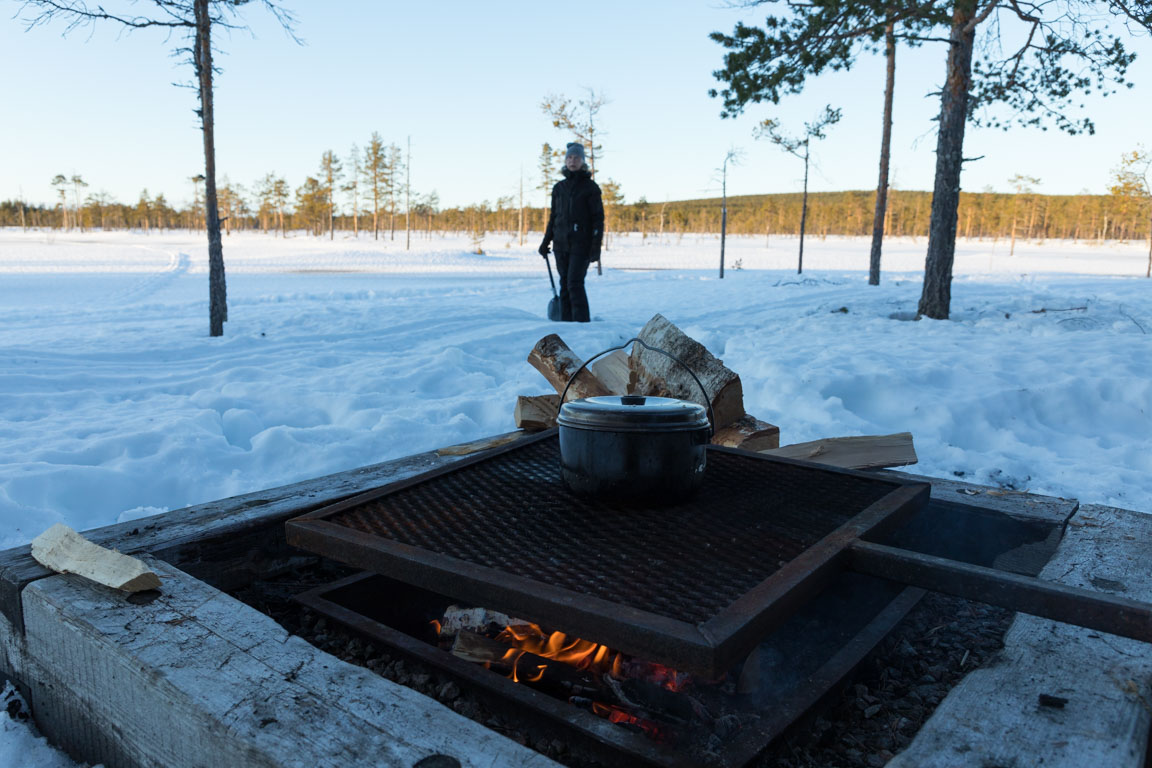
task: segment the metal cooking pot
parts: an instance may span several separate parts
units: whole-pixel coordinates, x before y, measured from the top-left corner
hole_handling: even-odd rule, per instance
[[[562,478],[569,490],[578,495],[601,500],[656,506],[687,499],[702,484],[706,463],[706,448],[713,434],[711,407],[673,398],[632,395],[591,397],[565,403],[566,393],[581,371],[596,358],[634,343],[666,356],[683,366],[696,382],[708,403],[707,393],[691,369],[671,354],[634,338],[622,345],[605,350],[589,359],[572,375],[562,394],[558,416]]]

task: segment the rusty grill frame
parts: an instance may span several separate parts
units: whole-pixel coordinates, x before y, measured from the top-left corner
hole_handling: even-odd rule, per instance
[[[705,676],[718,677],[741,660],[764,638],[844,569],[848,551],[864,537],[883,536],[925,505],[931,488],[926,484],[709,445],[710,459],[719,452],[747,462],[765,462],[754,466],[766,472],[779,465],[804,468],[815,479],[857,478],[891,488],[875,502],[849,516],[847,520],[706,620],[692,623],[471,562],[348,527],[332,521],[348,511],[557,437],[553,429],[317,510],[287,522],[288,544],[477,605],[482,605],[593,640],[629,654]]]

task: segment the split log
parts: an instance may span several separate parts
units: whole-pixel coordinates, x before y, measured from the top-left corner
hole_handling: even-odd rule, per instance
[[[779,448],[779,427],[760,420],[746,414],[744,417],[716,431],[712,439],[712,444],[743,449],[751,451],[763,451]]]
[[[502,446],[516,441],[525,436],[525,432],[516,432],[437,449],[437,456],[459,456],[468,455],[485,450]]]
[[[592,362],[589,367],[598,380],[613,394],[621,395],[634,393],[638,379],[636,371],[632,369],[629,354],[620,348]]]
[[[558,393],[562,393],[569,380],[583,363],[557,334],[551,334],[538,341],[528,356],[528,362],[542,374]],[[604,384],[599,381],[591,371],[584,369],[573,383],[569,391],[568,400],[611,394]]]
[[[678,358],[698,377],[711,401],[715,423],[721,427],[742,419],[745,415],[740,377],[725,366],[701,344],[687,335],[661,315],[657,314],[644,327],[639,336],[641,340]],[[668,396],[702,403],[702,394],[691,376],[683,366],[663,355],[634,343],[631,356],[632,367],[639,376],[637,394]]]
[[[515,424],[517,428],[532,431],[539,431],[556,426],[556,420],[560,396],[556,393],[536,396],[518,396],[514,412]]]
[[[501,629],[514,624],[525,624],[522,620],[514,619],[503,613],[480,607],[464,608],[457,605],[451,605],[445,610],[439,633],[440,637],[457,635],[461,630],[467,630],[475,632],[488,629],[490,624],[497,624]]]
[[[60,573],[72,573],[106,586],[129,592],[137,592],[161,587],[159,577],[140,560],[93,543],[66,525],[57,523],[31,542],[31,556],[43,566]]]
[[[790,445],[779,448],[758,451],[765,454],[805,460],[842,468],[864,470],[915,464],[918,460],[914,447],[912,433],[904,432],[890,435],[831,438]]]

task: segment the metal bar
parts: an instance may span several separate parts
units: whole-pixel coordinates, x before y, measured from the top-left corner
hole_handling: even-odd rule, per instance
[[[1057,621],[1146,642],[1152,642],[1152,604],[1142,602],[980,566],[955,561],[870,542],[857,541],[848,548],[846,563],[851,570]]]
[[[435,647],[332,601],[329,594],[368,578],[374,578],[374,574],[361,573],[314,589],[293,598],[299,603],[344,624],[355,631],[419,660],[437,667],[507,699],[520,707],[536,710],[551,720],[566,724],[587,738],[622,752],[646,765],[657,765],[663,768],[691,768],[697,764],[694,760],[652,742],[642,735],[634,734],[605,719],[492,672],[484,666],[465,661]]]
[[[880,535],[904,521],[928,502],[931,486],[920,483],[894,483],[894,491],[865,509],[780,569],[701,626],[701,632],[715,643],[721,658],[731,660],[741,658],[757,645],[763,637],[779,626],[801,606],[826,587],[842,568],[842,552],[865,534]]]
[[[477,605],[498,610],[588,639],[643,658],[652,658],[677,669],[714,676],[726,671],[729,659],[716,660],[716,650],[696,627],[687,623],[516,575],[503,572],[389,540],[385,540],[321,520],[295,520],[287,525],[288,544],[361,568]]]

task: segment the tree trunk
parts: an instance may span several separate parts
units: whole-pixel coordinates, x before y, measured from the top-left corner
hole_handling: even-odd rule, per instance
[[[802,274],[804,240],[806,223],[808,191],[809,161],[809,139],[805,138],[805,143],[804,166],[804,176],[802,205],[799,238],[798,274]]]
[[[411,209],[410,186],[410,176],[411,146],[410,137],[408,137],[407,149],[405,189],[406,209],[405,215],[406,237],[406,250],[410,249],[411,230],[410,217]]]
[[[917,314],[936,319],[947,319],[949,315],[961,172],[963,160],[963,143],[971,78],[972,53],[976,26],[968,27],[976,12],[976,0],[955,0],[945,86],[943,90],[938,135],[937,160],[929,230],[929,239],[922,293]]]
[[[209,0],[194,0],[194,11],[197,28],[193,54],[195,68],[199,85],[200,113],[203,133],[205,161],[205,221],[208,240],[209,268],[210,336],[214,337],[223,336],[223,323],[228,320],[225,275],[217,200],[215,172],[212,61],[210,36],[211,22],[209,12]]]
[[[896,51],[893,22],[889,22],[885,27],[886,55],[887,66],[884,99],[884,111],[878,185],[876,195],[870,259],[869,285],[880,285],[880,269],[888,186],[895,66],[895,55]]]
[[[720,261],[719,278],[724,279],[725,250],[727,213],[726,206],[726,173],[722,185],[722,204]]]

